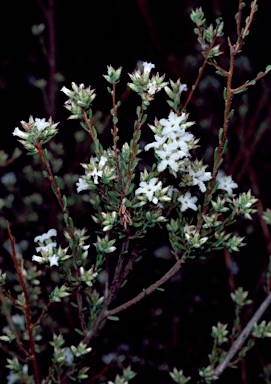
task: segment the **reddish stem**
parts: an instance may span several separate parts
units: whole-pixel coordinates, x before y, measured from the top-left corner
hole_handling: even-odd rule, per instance
[[[30,309],[29,304],[29,297],[28,292],[23,276],[23,271],[24,267],[23,264],[23,260],[21,260],[20,266],[18,262],[16,255],[14,238],[13,238],[9,224],[7,226],[9,238],[11,246],[12,252],[11,254],[14,265],[19,278],[20,284],[22,288],[24,296],[25,302],[24,309],[26,320],[27,329],[28,331],[31,354],[32,365],[34,374],[35,383],[40,384],[39,374],[38,370],[37,363],[33,333],[33,327],[31,323]]]

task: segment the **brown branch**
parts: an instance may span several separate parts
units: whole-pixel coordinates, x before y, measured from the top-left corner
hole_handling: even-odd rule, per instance
[[[245,133],[243,129],[239,135],[241,143],[241,147],[235,157],[229,169],[229,173],[230,175],[234,174],[237,167],[238,163],[242,160],[243,165],[242,166],[243,168],[244,162],[244,157],[252,155],[258,143],[260,138],[265,131],[258,133],[255,138],[255,127],[259,116],[263,113],[263,109],[267,102],[269,104],[269,96],[266,92],[262,92],[257,104],[253,112],[251,117],[249,119],[248,124],[243,117],[241,124],[241,128],[248,126],[248,127]],[[253,141],[249,145],[249,140],[253,135]],[[243,174],[238,170],[238,177],[240,180],[241,176],[240,173]],[[249,153],[246,152],[249,150]]]
[[[223,360],[214,370],[214,375],[218,377],[219,377],[230,363],[231,360],[238,351],[242,346],[250,334],[253,328],[254,324],[256,324],[271,303],[271,293],[269,293],[265,300],[263,302],[253,316],[231,347]]]
[[[182,263],[180,259],[174,265],[163,277],[158,280],[153,284],[146,289],[145,289],[139,294],[132,299],[116,308],[113,309],[105,312],[106,317],[114,315],[126,309],[135,304],[154,291],[161,285],[167,281],[169,279],[175,274],[177,273],[180,268]]]
[[[129,172],[128,172],[126,185],[124,190],[124,194],[125,194],[130,186],[133,172],[133,167],[136,156],[136,152],[137,142],[136,137],[139,132],[141,128],[141,123],[144,111],[142,106],[141,104],[140,111],[138,117],[136,128],[133,134],[133,145],[130,162],[129,165]]]
[[[204,52],[204,61],[200,69],[199,73],[195,82],[192,88],[184,105],[179,113],[180,116],[185,109],[186,111],[187,106],[189,103],[195,91],[195,90],[199,83],[204,71],[209,59],[208,60],[208,56],[215,43],[217,36],[215,35],[206,52],[205,54]],[[212,64],[213,62],[211,61],[210,63]],[[222,70],[221,68],[220,70]]]
[[[121,177],[120,163],[118,154],[117,143],[117,139],[118,129],[116,123],[117,122],[113,122],[113,142],[114,156],[116,161],[116,165],[117,175],[121,193],[121,203],[124,197],[123,184],[122,175]],[[112,96],[112,101],[114,113],[113,118],[117,118],[117,114],[116,95],[116,83],[113,83]]]
[[[94,144],[97,139],[94,134],[92,125],[89,119],[88,118],[86,111],[82,108],[82,111],[85,122],[86,123],[89,130],[90,135],[92,139],[92,140]],[[100,151],[98,152],[100,156],[102,155]]]
[[[0,163],[0,168],[2,168],[7,166],[13,163],[17,158],[18,157],[11,157],[11,158],[2,163]]]
[[[88,345],[90,341],[96,333],[102,323],[106,318],[105,314],[110,304],[114,298],[118,291],[120,287],[120,280],[121,272],[124,260],[124,255],[128,249],[129,245],[129,237],[127,236],[122,246],[122,250],[119,256],[117,266],[116,266],[113,280],[107,296],[104,301],[101,309],[91,329],[87,332],[86,332],[85,336],[82,341],[83,343]]]
[[[50,167],[45,158],[43,150],[40,142],[36,142],[35,145],[47,174],[51,184],[52,188],[56,195],[63,214],[67,216],[66,225],[73,243],[74,247],[74,253],[73,255],[74,259],[74,263],[78,265],[80,261],[78,250],[78,246],[75,242],[75,234],[72,228],[68,219],[69,215],[68,211],[64,205],[64,202],[59,189],[56,183]],[[82,296],[79,290],[78,286],[76,289],[76,296],[78,307],[78,313],[82,329],[85,331],[87,330],[83,314]],[[79,270],[76,268],[75,273],[76,280],[79,286]]]
[[[236,22],[237,26],[237,35],[240,40],[241,38],[241,25],[242,11],[243,7],[242,9],[241,5],[243,2],[243,0],[239,0],[238,14],[237,23]]]
[[[48,79],[48,111],[49,115],[54,119],[56,112],[56,83],[55,79],[56,69],[56,38],[55,33],[56,35],[55,26],[55,0],[48,0],[48,10],[46,16],[48,28],[48,64],[49,68]]]
[[[252,80],[238,87],[231,90],[233,94],[234,93],[235,93],[249,86],[250,86],[254,85],[254,81],[255,82],[262,78],[268,74],[268,71],[264,71],[264,72],[257,76]]]
[[[32,365],[34,374],[35,383],[40,384],[39,374],[38,369],[36,356],[34,339],[33,334],[33,327],[31,323],[30,309],[29,304],[29,297],[27,288],[24,280],[23,273],[24,266],[23,265],[23,259],[19,265],[16,254],[15,248],[15,244],[14,240],[9,224],[7,224],[8,233],[12,251],[11,254],[14,265],[23,291],[25,302],[24,311],[26,319],[26,323],[28,332],[31,354]]]
[[[198,222],[196,227],[196,231],[199,232],[202,224],[204,215],[206,214],[209,202],[209,199],[212,193],[216,180],[219,165],[222,159],[224,147],[227,135],[229,123],[229,117],[233,93],[231,88],[235,59],[234,55],[233,48],[229,39],[228,38],[228,42],[230,49],[230,61],[229,72],[227,80],[227,85],[226,89],[227,95],[225,102],[225,107],[223,129],[222,136],[218,146],[218,150],[217,157],[214,163],[212,174],[212,178],[206,193],[201,213],[199,217]]]
[[[12,297],[10,293],[6,291],[4,287],[1,287],[2,291],[3,294],[8,298],[9,298],[14,305],[19,307],[24,308],[24,305],[20,303],[15,299]]]
[[[94,376],[88,380],[85,384],[89,384],[94,382],[94,381],[98,379],[105,374],[105,371],[106,373],[108,369],[112,366],[113,360],[110,360],[112,361],[108,364],[99,372]]]
[[[43,309],[41,314],[37,320],[32,326],[34,328],[38,325],[39,325],[45,315],[49,308],[52,303],[51,299],[48,303]]]

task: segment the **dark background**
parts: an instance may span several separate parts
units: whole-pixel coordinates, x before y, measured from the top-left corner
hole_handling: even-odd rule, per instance
[[[165,285],[166,293],[158,292],[120,315],[120,322],[107,324],[93,344],[94,360],[90,362],[93,376],[105,367],[100,356],[113,351],[126,356],[125,365],[131,364],[138,374],[133,383],[171,383],[166,371],[176,366],[196,381],[197,369],[208,364],[207,355],[211,350],[211,326],[219,321],[232,325],[234,310],[230,297],[232,287],[243,286],[255,303],[243,316],[244,325],[265,296],[262,288],[270,250],[269,233],[255,214],[252,222],[238,221],[239,234],[246,237],[247,246],[231,257],[232,267],[227,269],[223,252],[208,256],[206,260],[193,260],[175,277]],[[226,70],[228,62],[227,35],[234,41],[237,33],[234,18],[239,2],[211,1],[176,1],[158,2],[153,0],[73,1],[55,0],[55,12],[56,71],[63,75],[63,81],[57,85],[59,90],[63,84],[69,88],[71,81],[93,86],[98,94],[92,109],[102,111],[102,121],[111,107],[106,81],[101,76],[106,73],[106,66],[123,67],[122,83],[118,87],[119,98],[125,92],[128,76],[134,69],[138,60],[154,62],[158,71],[175,81],[178,77],[191,88],[197,76],[202,59],[189,15],[191,9],[203,5],[208,25],[221,15],[225,22],[225,38],[221,39],[222,49],[226,55],[217,60]],[[30,114],[39,118],[53,116],[55,121],[61,121],[56,142],[63,142],[62,166],[57,173],[61,176],[74,172],[80,175],[80,162],[87,161],[90,143],[86,137],[81,144],[73,134],[80,129],[78,122],[67,121],[68,113],[62,106],[67,96],[57,91],[55,105],[50,109],[46,108],[41,90],[34,85],[38,78],[48,79],[48,58],[44,57],[38,37],[31,33],[32,25],[42,23],[46,25],[44,40],[48,42],[47,22],[38,1],[2,1],[0,5],[0,102],[1,116],[0,147],[10,155],[18,143],[11,133],[21,120],[27,121]],[[229,131],[229,149],[223,167],[239,184],[239,192],[250,189],[260,200],[265,208],[270,207],[270,115],[270,75],[243,94],[236,96],[233,101],[235,112]],[[3,218],[10,220],[17,240],[25,239],[32,245],[34,236],[54,226],[58,208],[48,185],[35,175],[40,165],[34,164],[32,178],[22,170],[34,161],[24,154],[10,165],[0,169],[0,177],[6,172],[15,172],[18,180],[14,191],[15,199],[12,209],[3,209]],[[226,80],[214,75],[214,68],[208,67],[188,107],[190,119],[197,121],[193,133],[201,138],[198,156],[211,165],[218,130],[223,122],[223,88]],[[252,78],[269,64],[271,28],[270,21],[270,5],[261,1],[242,53],[237,60],[233,85],[237,86]],[[134,269],[129,286],[116,305],[130,298],[164,274],[172,264],[172,260],[164,260],[155,256],[153,252],[168,242],[166,234],[153,231],[146,241],[147,252],[141,263]],[[246,362],[236,370],[228,369],[218,383],[264,383],[259,375],[266,363],[271,362],[270,345],[263,340],[248,355]],[[122,141],[128,140],[132,131],[137,101],[136,95],[127,94],[121,107],[119,128]],[[77,196],[70,210],[78,227],[86,226],[91,234],[90,207],[84,203],[75,207]],[[36,210],[38,218],[29,222],[29,214],[20,199],[37,189],[43,197],[43,205],[30,208]],[[152,123],[154,117],[167,117],[168,111],[164,96],[159,95],[150,107],[148,123]],[[102,142],[110,144],[110,125],[103,130]],[[117,368],[112,364],[106,378],[113,380]],[[0,262],[9,265],[7,252],[3,248]],[[244,147],[243,141],[249,128],[253,133]],[[4,185],[0,184],[2,198],[8,195]],[[6,239],[7,235],[3,226],[1,237],[2,244]],[[238,163],[234,162],[241,150],[242,154]],[[244,19],[250,10],[248,5],[244,12]],[[244,117],[241,113],[245,106],[248,110]],[[260,127],[265,130],[258,140]],[[76,190],[65,187],[67,194]],[[270,310],[264,317],[270,320]],[[146,132],[145,139],[150,139],[150,133]],[[58,219],[58,229],[63,225]],[[25,257],[32,257],[28,250]],[[60,320],[62,314],[55,314]]]

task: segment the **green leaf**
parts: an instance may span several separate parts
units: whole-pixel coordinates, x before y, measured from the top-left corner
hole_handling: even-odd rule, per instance
[[[228,120],[229,120],[233,117],[234,113],[234,109],[232,109],[229,114],[228,116]]]
[[[227,73],[226,75],[224,72],[217,70],[216,69],[216,73],[219,75],[224,76],[222,77],[227,77]]]
[[[79,335],[84,336],[85,335],[83,331],[77,328],[75,328],[75,330]]]
[[[115,321],[119,321],[119,317],[115,316],[108,316],[107,319],[110,320]]]
[[[158,291],[164,292],[166,290],[164,288],[158,287],[155,289]]]
[[[67,207],[67,199],[65,195],[63,195],[63,205],[66,210]]]
[[[214,155],[214,161],[216,161],[218,154],[218,148],[215,148]]]
[[[73,221],[71,217],[69,217],[69,223],[73,231],[74,231],[74,225]]]
[[[141,124],[143,125],[146,121],[147,119],[147,114],[144,114],[142,118]]]
[[[218,136],[219,138],[219,142],[223,141],[222,140],[223,130],[222,126],[219,130]]]
[[[234,94],[238,94],[246,91],[247,89],[247,87],[245,87],[241,89],[234,92]]]

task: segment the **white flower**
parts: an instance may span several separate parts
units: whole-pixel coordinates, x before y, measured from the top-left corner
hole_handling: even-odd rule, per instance
[[[15,373],[11,371],[7,377],[7,384],[12,384],[20,382],[23,382],[21,381],[22,375],[22,373]],[[24,363],[22,372],[27,375],[28,373],[28,365]],[[24,376],[25,378],[25,375]]]
[[[98,177],[102,177],[103,172],[102,170],[98,171],[96,167],[93,170],[93,171],[87,173],[87,176],[90,177],[92,176],[94,180],[94,184],[98,184]]]
[[[23,139],[27,139],[29,135],[28,133],[22,131],[17,127],[16,127],[13,132],[13,136],[17,136]]]
[[[193,225],[187,225],[187,223],[184,227],[184,231],[185,235],[187,233],[188,235],[192,235],[190,234],[194,235],[196,231],[196,227]]]
[[[74,358],[74,356],[71,350],[71,348],[67,347],[65,348],[64,349],[64,350],[63,354],[65,358],[65,361],[66,365],[70,366],[73,362]]]
[[[35,261],[39,263],[43,263],[46,261],[42,258],[44,257],[33,255],[32,257],[32,261]]]
[[[146,151],[153,147],[154,148],[158,148],[164,144],[167,139],[167,137],[165,135],[162,137],[156,134],[155,135],[154,137],[156,141],[152,143],[147,144],[145,147],[145,149]]]
[[[151,63],[145,62],[142,63],[144,69],[143,72],[144,73],[150,73],[151,69],[156,67],[155,66],[155,65]]]
[[[39,242],[43,243],[46,240],[51,239],[49,238],[57,236],[57,231],[55,229],[51,229],[49,230],[48,231],[48,232],[43,234],[39,236],[37,236],[34,238],[34,242]]]
[[[114,252],[117,248],[115,246],[111,246],[107,248],[106,253],[110,253]]]
[[[77,184],[76,182],[77,190],[78,193],[84,190],[87,190],[89,187],[88,183],[82,178],[79,178]]]
[[[238,187],[238,184],[233,181],[231,176],[226,176],[223,171],[218,171],[218,174],[216,180],[218,181],[219,185],[218,184],[218,189],[226,190],[229,196],[231,196],[233,193],[233,189]]]
[[[83,250],[88,250],[90,246],[91,245],[83,245],[85,246],[80,245]]]
[[[23,315],[15,314],[16,315],[12,315],[11,318],[14,325],[18,325],[19,327],[22,331],[25,330],[25,317]]]
[[[16,176],[14,172],[9,172],[5,174],[1,177],[1,181],[4,185],[9,186],[14,185],[16,182],[17,181]]]
[[[164,127],[163,132],[163,134],[167,133],[169,131],[179,131],[181,122],[185,120],[186,116],[185,112],[180,115],[182,116],[179,116],[173,112],[170,112],[168,119],[163,118],[159,120],[159,123]]]
[[[155,204],[157,204],[158,200],[158,198],[154,196],[154,193],[157,191],[161,190],[162,186],[162,182],[160,180],[157,184],[158,178],[152,178],[149,182],[145,182],[145,181],[140,182],[139,187],[135,192],[136,195],[141,194],[145,194],[149,201],[151,201]]]
[[[192,197],[190,192],[189,191],[185,193],[185,195],[180,196],[178,199],[179,203],[180,201],[182,205],[181,208],[181,212],[183,212],[187,210],[189,208],[194,210],[197,211],[197,207],[195,203],[197,202],[197,197]]]
[[[148,93],[151,95],[155,94],[155,93],[157,89],[157,85],[155,81],[153,81],[149,83],[147,87]]]
[[[198,185],[201,192],[205,192],[206,191],[206,187],[204,183],[202,182],[210,180],[212,176],[211,172],[205,172],[205,169],[203,168],[196,172],[191,168],[188,169],[189,173],[193,180],[193,185]]]
[[[173,171],[177,172],[179,167],[178,168],[178,164],[176,161],[180,159],[182,157],[182,153],[178,152],[172,152],[172,150],[168,149],[170,150],[164,150],[166,151],[160,150],[156,151],[156,152],[161,159],[162,160],[158,165],[158,171],[161,172],[167,168],[168,165]]]
[[[59,265],[58,263],[59,257],[54,254],[53,256],[49,256],[48,259],[50,264],[50,268],[51,267],[55,265],[57,266]]]
[[[48,244],[42,246],[36,247],[36,251],[38,252],[42,251],[46,253],[50,251],[50,249],[51,249],[57,245],[56,242],[52,242]]]
[[[61,91],[65,94],[67,94],[65,95],[69,97],[73,96],[73,92],[66,87],[64,85],[61,89]]]
[[[187,91],[187,89],[188,89],[186,84],[180,84],[179,88],[179,92],[182,93],[183,91]]]
[[[105,156],[101,156],[99,163],[99,167],[103,167],[107,161],[107,158]]]
[[[49,122],[46,122],[44,117],[43,119],[36,118],[35,120],[35,124],[34,124],[38,131],[39,132],[41,132],[46,128],[50,126]]]
[[[180,127],[179,131],[169,130],[165,132],[164,133],[165,128],[163,131],[163,134],[167,136],[166,137],[176,143],[180,148],[188,153],[188,147],[187,143],[189,143],[194,137],[195,136],[191,133],[186,131]]]
[[[12,372],[11,371],[7,377],[7,384],[13,384],[17,382],[18,378],[17,374],[16,374]]]

